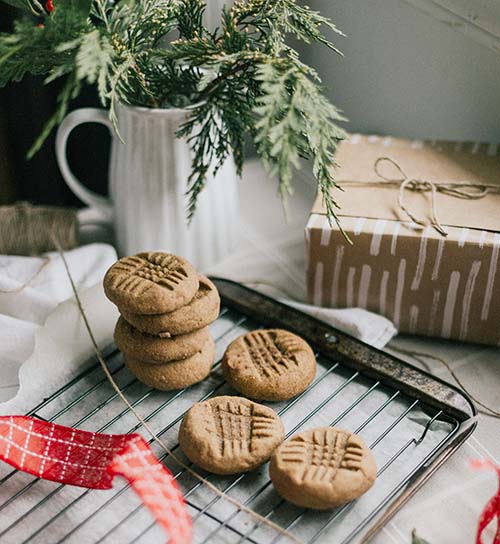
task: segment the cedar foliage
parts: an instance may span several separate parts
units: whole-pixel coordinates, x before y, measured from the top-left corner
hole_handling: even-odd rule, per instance
[[[189,107],[190,117],[177,134],[187,139],[193,151],[192,171],[189,181],[189,218],[194,215],[197,200],[211,168],[219,169],[228,156],[233,155],[239,173],[243,167],[245,135],[250,135],[260,156],[272,174],[278,178],[280,194],[284,200],[292,191],[293,169],[300,168],[300,159],[309,159],[330,220],[337,220],[332,192],[336,185],[332,175],[336,147],[345,134],[337,124],[344,119],[322,93],[321,81],[315,70],[301,62],[298,52],[289,43],[289,37],[309,44],[318,43],[339,54],[337,47],[323,32],[341,34],[330,20],[294,0],[237,0],[232,7],[222,9],[220,27],[213,31],[204,26],[205,1],[199,0],[54,0],[54,10],[48,13],[46,4],[38,0],[3,0],[26,12],[15,24],[13,32],[0,34],[0,86],[20,80],[27,74],[44,75],[46,82],[61,78],[65,79],[56,110],[30,152],[35,154],[53,128],[59,124],[67,112],[71,101],[85,84],[96,85],[102,105],[109,108],[111,120],[116,124],[116,103],[155,108]]]

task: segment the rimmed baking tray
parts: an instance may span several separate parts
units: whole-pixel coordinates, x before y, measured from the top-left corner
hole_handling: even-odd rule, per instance
[[[311,344],[317,355],[318,371],[316,378],[305,392],[290,401],[270,404],[281,416],[288,436],[301,430],[318,426],[333,425],[359,433],[372,448],[378,464],[378,478],[372,489],[358,500],[333,510],[322,512],[301,509],[282,500],[275,492],[268,476],[267,466],[243,475],[226,477],[203,474],[223,491],[281,526],[303,542],[367,542],[387,521],[460,446],[475,429],[475,409],[470,399],[456,388],[394,357],[369,346],[309,316],[234,282],[214,278],[222,299],[221,315],[211,328],[217,345],[217,360],[210,378],[193,387],[169,393],[155,391],[139,383],[123,365],[121,354],[111,348],[106,359],[115,379],[132,404],[170,447],[182,456],[177,443],[177,432],[183,414],[195,402],[217,395],[234,393],[224,381],[220,372],[220,359],[227,345],[240,334],[260,327],[280,327],[296,332]],[[127,486],[120,482],[111,491],[91,491],[40,480],[4,466],[0,467],[0,539],[1,543],[120,542],[162,542],[166,538]],[[34,408],[29,414],[45,420],[99,432],[140,432],[150,438],[110,386],[97,363],[92,360],[83,372]],[[175,475],[184,492],[194,522],[196,543],[274,543],[287,539],[243,512],[196,480],[167,455],[156,449],[157,454]]]

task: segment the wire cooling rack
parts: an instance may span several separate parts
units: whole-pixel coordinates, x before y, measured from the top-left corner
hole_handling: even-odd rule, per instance
[[[228,343],[246,331],[261,327],[281,327],[298,333],[310,342],[317,353],[318,375],[305,392],[288,402],[270,404],[283,419],[287,435],[316,426],[335,425],[359,433],[373,450],[378,466],[378,478],[372,489],[356,501],[329,511],[321,512],[301,509],[282,500],[275,492],[268,476],[267,465],[246,474],[222,477],[201,473],[222,490],[285,529],[304,542],[367,542],[395,512],[465,440],[475,428],[474,408],[470,400],[455,388],[395,358],[368,346],[316,320],[235,283],[223,280],[214,280],[222,296],[221,317],[211,326],[217,347],[217,362],[210,377],[194,387],[173,392],[154,391],[141,384],[124,368],[121,355],[114,350],[106,358],[115,379],[132,404],[171,448],[184,459],[177,442],[178,427],[185,411],[195,402],[218,395],[235,393],[225,383],[220,372],[220,359]],[[121,481],[110,491],[93,491],[44,481],[10,469],[5,464],[0,471],[0,543],[118,542],[122,544],[163,542],[165,537],[128,487]],[[78,376],[33,409],[30,415],[46,420],[99,432],[141,432],[150,439],[109,385],[95,360]],[[155,452],[175,475],[183,490],[194,523],[196,543],[233,543],[274,544],[287,539],[217,495],[160,451]]]

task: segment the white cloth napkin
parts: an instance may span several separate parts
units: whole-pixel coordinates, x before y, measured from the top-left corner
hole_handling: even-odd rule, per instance
[[[52,252],[40,257],[33,257],[0,255],[0,314],[42,325],[52,310],[61,302],[72,297],[72,290],[60,255],[56,252]],[[116,259],[116,252],[112,246],[105,244],[91,244],[65,252],[65,256],[77,286],[82,289],[93,286],[101,281],[105,271]],[[48,257],[48,263],[42,268],[44,257]]]
[[[361,308],[335,309],[322,308],[311,305],[284,300],[288,304],[329,324],[334,327],[359,339],[366,343],[378,348],[383,348],[397,333],[397,331],[392,323],[387,319],[379,315],[374,314]]]
[[[83,327],[63,263],[58,253],[48,253],[48,263],[41,269],[44,259],[38,257],[0,256],[0,401],[6,401],[16,395],[20,383],[21,391],[14,401],[0,407],[3,413],[7,413],[10,407],[17,408],[16,413],[21,413],[34,405],[43,395],[55,390],[60,385],[74,372],[76,366],[91,355],[91,347],[87,333]],[[101,286],[104,273],[116,259],[116,253],[113,247],[105,244],[92,244],[66,252],[65,256],[98,336],[104,346],[110,341],[116,314],[113,306],[105,299]]]

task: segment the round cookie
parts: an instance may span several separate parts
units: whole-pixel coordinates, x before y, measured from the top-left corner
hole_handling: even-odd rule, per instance
[[[172,361],[184,359],[192,356],[201,350],[210,336],[210,332],[208,327],[183,335],[172,338],[161,338],[157,336],[148,335],[135,330],[123,317],[119,317],[115,328],[114,337],[115,343],[118,349],[130,357],[145,362],[152,364],[160,364]]]
[[[262,400],[275,401],[286,400],[304,391],[314,378],[316,371],[316,362],[314,354],[310,347],[302,338],[288,331],[277,329],[273,330],[256,330],[241,336],[231,343],[225,352],[222,363],[223,374],[232,387],[247,397]]]
[[[216,320],[219,314],[220,306],[220,298],[217,290],[215,286],[206,276],[199,275],[199,288],[194,297],[188,304],[172,312],[163,314],[153,315],[143,315],[128,312],[126,308],[120,308],[120,312],[126,320],[138,330],[146,333],[164,337],[168,337],[188,333],[207,326]]]
[[[377,469],[373,454],[360,437],[345,430],[330,427],[310,430],[296,435],[285,442],[275,451],[271,459],[269,471],[271,479],[278,493],[285,499],[298,506],[317,509],[328,509],[351,501],[359,497],[371,487],[376,479]]]
[[[276,448],[284,440],[284,428],[279,416],[270,408],[240,397],[230,396],[219,396],[206,401],[194,404],[183,418],[179,433],[179,444],[190,461],[210,472],[223,475],[234,474],[248,471],[259,466],[268,460]]]
[[[171,312],[189,303],[195,295],[199,286],[198,274],[191,264],[186,260],[171,254],[158,252],[150,252],[122,258],[109,268],[104,279],[104,289],[107,297],[119,307],[133,313],[146,314],[158,314]]]
[[[135,375],[138,380],[152,388],[166,391],[180,389],[188,387],[205,379],[210,373],[214,361],[215,353],[215,344],[211,336],[206,342],[201,351],[186,359],[169,362],[162,364],[151,364],[143,362],[128,356],[124,354],[124,362],[128,369]]]

